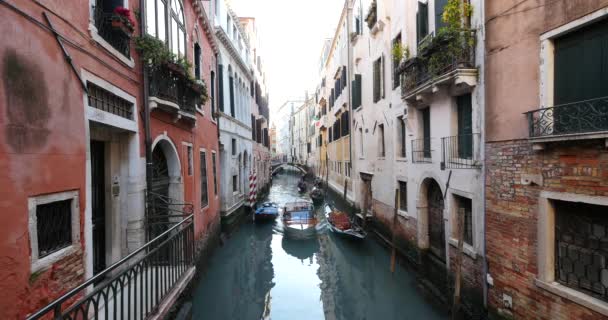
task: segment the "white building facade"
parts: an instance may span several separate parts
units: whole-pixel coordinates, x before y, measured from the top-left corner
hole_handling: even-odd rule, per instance
[[[231,9],[225,0],[215,0],[215,6],[211,6],[215,33],[219,49],[217,72],[218,80],[218,115],[217,119],[220,133],[220,158],[221,178],[220,189],[222,223],[231,224],[240,214],[244,205],[248,205],[249,181],[252,159],[252,146],[251,107],[252,99],[250,94],[252,79],[250,60],[250,46],[245,31],[242,27],[239,18]]]

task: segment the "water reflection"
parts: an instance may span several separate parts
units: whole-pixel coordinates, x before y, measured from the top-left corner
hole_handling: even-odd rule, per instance
[[[352,320],[377,319],[443,319],[448,318],[426,301],[417,290],[414,276],[404,269],[398,266],[395,274],[391,274],[389,268],[390,258],[386,250],[372,240],[352,241],[338,237],[328,232],[320,210],[316,213],[320,221],[315,238],[304,240],[293,240],[283,236],[283,230],[279,219],[273,224],[244,224],[214,256],[207,274],[201,281],[196,290],[194,300],[194,319],[344,319]],[[296,187],[298,176],[294,174],[283,174],[276,177],[268,199],[280,204],[301,199]]]

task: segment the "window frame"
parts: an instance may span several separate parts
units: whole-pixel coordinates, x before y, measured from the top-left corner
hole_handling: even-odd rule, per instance
[[[403,216],[407,216],[408,208],[407,187],[407,180],[403,180],[399,179],[397,182],[398,192],[400,193],[399,196],[398,213]],[[401,196],[403,192],[402,190],[402,186],[405,186],[405,199]]]
[[[76,252],[80,245],[80,214],[79,191],[65,191],[51,194],[32,196],[28,198],[28,224],[31,255],[31,274],[48,269],[56,262]],[[37,206],[65,200],[71,200],[71,245],[58,250],[44,257],[39,258],[37,220]]]
[[[199,168],[200,188],[200,194],[201,208],[205,208],[209,206],[209,192],[207,168],[208,168],[206,160],[207,160],[206,153],[206,149],[202,148],[199,151]],[[203,201],[203,195],[205,195],[205,201]],[[203,194],[203,184],[205,189]],[[204,167],[204,172],[202,171]]]
[[[383,122],[382,124],[378,124],[378,140],[379,138],[378,145],[378,158],[383,159],[386,157],[386,149],[385,130]]]

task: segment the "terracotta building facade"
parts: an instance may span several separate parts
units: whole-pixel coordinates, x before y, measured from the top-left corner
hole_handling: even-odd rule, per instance
[[[143,67],[135,43],[142,35],[138,0],[63,1],[5,1],[0,6],[1,54],[0,105],[0,169],[0,195],[2,212],[2,236],[0,242],[0,288],[4,293],[0,303],[0,317],[4,319],[20,318],[40,308],[143,245],[154,236],[146,226],[151,224],[145,210],[160,199],[184,204],[184,214],[194,214],[195,236],[200,250],[219,232],[219,153],[217,124],[214,118],[216,49],[209,23],[202,8],[207,2],[192,0],[162,2],[166,7],[157,7],[161,1],[147,0],[145,6],[156,10],[147,16],[148,28],[145,34],[161,41],[164,47],[189,61],[191,67],[184,70],[205,86],[209,97],[205,103],[198,99],[186,100],[164,91],[158,83],[166,70],[146,70],[149,82],[144,82]],[[146,184],[146,131],[144,106],[147,102],[150,109],[151,184]],[[117,28],[108,17],[130,11],[131,21]],[[170,35],[167,29],[155,23],[160,17],[175,25],[180,32]]]

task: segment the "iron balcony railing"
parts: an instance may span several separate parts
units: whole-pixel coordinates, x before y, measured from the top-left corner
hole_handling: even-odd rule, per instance
[[[464,134],[460,135],[447,137],[442,138],[442,160],[441,165],[442,169],[473,169],[481,167],[481,162],[476,157],[476,147],[480,145],[480,134]]]
[[[187,77],[182,71],[177,68],[173,68],[166,64],[161,64],[163,65],[148,68],[149,80],[149,95],[167,101],[177,104],[181,110],[191,114],[195,114],[196,108],[196,104],[200,103],[200,93],[190,86]]]
[[[608,97],[603,97],[594,99],[548,107],[530,111],[525,113],[528,119],[529,133],[529,137],[543,137],[596,132],[608,131]]]
[[[166,296],[194,265],[194,233],[193,214],[174,225],[140,248],[65,294],[26,319],[31,320],[44,318],[61,319],[144,319],[155,312]]]
[[[431,141],[430,137],[421,139],[412,140],[411,143],[412,163],[432,163]]]
[[[110,12],[105,12],[103,9],[103,3],[99,0],[97,6],[94,7],[95,25],[98,34],[115,49],[126,57],[130,57],[130,44],[131,36],[128,34],[112,26],[112,18],[114,14]]]
[[[436,78],[458,69],[471,69],[475,68],[475,32],[472,30],[456,31],[442,32],[437,35],[433,33],[429,35],[421,41],[418,51],[418,56],[408,59],[401,64],[396,72],[402,76],[401,86],[403,95],[406,95]]]

